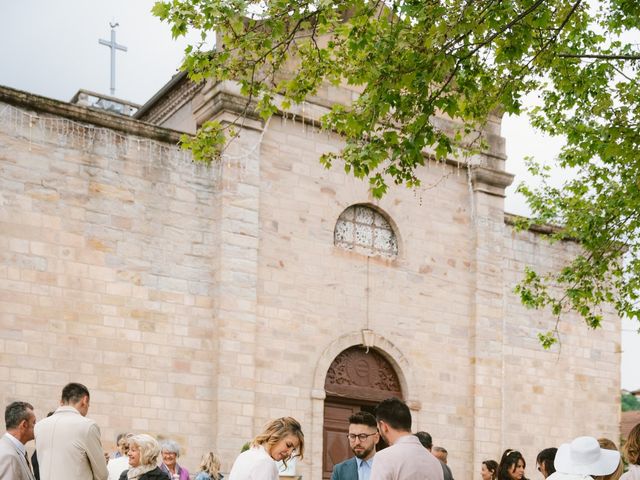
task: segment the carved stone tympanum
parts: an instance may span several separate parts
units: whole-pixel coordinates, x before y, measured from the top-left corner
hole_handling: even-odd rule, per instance
[[[393,396],[402,397],[400,382],[391,364],[379,353],[373,349],[367,351],[364,347],[354,346],[342,352],[335,358],[328,371],[325,382],[325,390],[328,396],[335,396],[374,401],[378,401]]]

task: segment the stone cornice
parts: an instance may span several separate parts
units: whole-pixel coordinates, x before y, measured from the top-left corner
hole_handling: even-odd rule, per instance
[[[204,86],[205,82],[194,83],[185,75],[177,75],[166,85],[158,92],[135,114],[135,118],[154,124],[161,124],[166,120],[175,112],[181,108],[192,99],[197,92]]]
[[[251,101],[247,106],[247,99],[240,94],[239,87],[236,83],[231,81],[215,82],[209,80],[201,90],[197,98],[194,99],[192,109],[197,125],[200,126],[205,122],[226,112],[236,115],[243,115],[248,119],[262,122],[257,112],[257,102]],[[251,128],[251,125],[245,125],[245,127]],[[280,110],[275,114],[281,114]]]
[[[472,187],[474,191],[478,191],[497,196],[505,197],[505,189],[512,184],[514,178],[513,174],[500,170],[493,169],[485,166],[473,166],[470,171]]]
[[[156,104],[162,100],[168,92],[169,92],[187,76],[186,72],[182,71],[175,75],[159,90],[148,100],[140,107],[134,116],[137,118],[141,118],[146,116],[147,112],[156,107]]]
[[[226,119],[224,113],[228,113],[232,115],[243,115],[247,120],[251,120],[242,127],[261,129],[263,122],[257,112],[257,102],[251,101],[247,106],[247,99],[241,95],[239,86],[236,82],[230,81],[215,82],[209,79],[194,98],[192,110],[198,127],[206,121],[218,116]],[[273,115],[294,119],[309,126],[316,127],[321,124],[321,117],[330,112],[331,107],[327,100],[314,95],[302,104],[293,104],[286,110],[279,108]],[[481,161],[489,163],[488,170],[500,172],[500,167],[506,158],[505,151],[505,139],[489,129],[482,134],[488,144],[488,148],[477,154]],[[437,128],[453,135],[457,124],[449,118],[437,117],[434,121]],[[466,163],[455,158],[447,158],[444,162],[455,167],[466,166]],[[433,158],[433,151],[424,150],[425,158]],[[508,179],[507,186],[511,184],[513,176],[507,173]],[[280,103],[276,97],[276,104]],[[492,117],[493,122],[498,121]]]
[[[3,86],[0,86],[0,102],[42,113],[64,117],[74,121],[86,123],[122,132],[126,134],[135,135],[172,144],[178,143],[182,133],[177,131],[157,126],[128,117],[111,113],[94,108],[76,105],[61,101],[29,93]]]
[[[526,230],[535,234],[548,235],[554,235],[552,234],[562,233],[563,229],[561,225],[545,224],[531,224]],[[526,219],[526,217],[504,212],[504,220],[505,224],[515,227],[520,219]],[[579,243],[579,240],[574,237],[564,235],[560,238],[564,241],[569,241]]]
[[[198,126],[212,118],[217,118],[224,121],[233,121],[233,116],[243,115],[247,120],[242,127],[261,130],[263,123],[256,111],[256,105],[254,101],[247,105],[247,99],[240,94],[239,84],[229,81],[219,82],[207,81],[205,85],[194,98],[192,111]],[[504,139],[498,135],[490,134],[493,148],[475,156],[482,164],[470,168],[471,179],[474,190],[505,198],[505,188],[512,184],[514,175],[494,167],[494,159],[504,160]],[[274,115],[292,117],[308,125],[319,125],[321,116],[329,111],[328,107],[310,102],[300,105],[293,105],[286,111],[279,109]],[[466,167],[466,163],[455,158],[448,158],[444,162],[457,168]],[[448,119],[438,119],[438,127],[448,129],[452,129],[453,122]],[[430,152],[424,151],[425,158],[432,158]]]

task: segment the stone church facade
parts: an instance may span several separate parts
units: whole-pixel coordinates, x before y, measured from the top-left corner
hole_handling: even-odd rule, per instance
[[[33,402],[40,418],[55,407],[62,386],[71,380],[85,383],[92,392],[90,416],[101,425],[104,447],[111,447],[119,431],[137,431],[177,440],[185,451],[179,462],[195,473],[201,453],[212,450],[220,454],[227,472],[240,449],[271,418],[290,414],[302,423],[306,440],[305,458],[296,465],[296,475],[319,480],[345,455],[347,416],[392,394],[404,398],[412,410],[415,430],[427,430],[448,452],[455,478],[477,478],[481,460],[499,457],[505,447],[523,451],[531,478],[537,452],[581,434],[618,438],[620,330],[618,319],[609,311],[600,331],[591,331],[575,316],[560,322],[561,346],[544,352],[535,336],[556,326],[549,313],[523,309],[512,290],[526,265],[556,269],[579,249],[573,242],[546,243],[544,229],[516,232],[504,210],[504,190],[513,179],[505,170],[504,142],[498,117],[486,128],[489,149],[468,169],[454,159],[438,164],[431,162],[420,173],[424,185],[416,191],[395,187],[381,201],[370,198],[366,183],[345,174],[339,165],[327,171],[317,162],[321,152],[338,150],[340,139],[318,129],[318,118],[332,102],[349,102],[355,92],[332,87],[305,104],[266,123],[250,117],[217,166],[193,165],[188,154],[175,148],[180,131],[191,132],[207,118],[232,119],[243,103],[232,83],[193,84],[179,74],[131,119],[0,87],[0,388],[4,405],[17,398]]]

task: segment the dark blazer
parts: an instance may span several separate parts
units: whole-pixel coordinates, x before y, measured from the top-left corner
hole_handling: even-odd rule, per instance
[[[444,479],[445,480],[454,480],[451,469],[448,466],[448,465],[441,461],[440,462],[442,466]]]
[[[356,457],[355,456],[351,458],[334,466],[333,471],[331,476],[331,480],[358,480],[358,474]]]
[[[36,480],[40,480],[39,471],[39,466],[37,456],[37,451],[34,451],[31,458],[31,468],[32,466],[34,476]]]
[[[169,476],[163,471],[158,467],[140,476],[140,480],[169,480]],[[122,472],[118,480],[127,480],[128,469]]]

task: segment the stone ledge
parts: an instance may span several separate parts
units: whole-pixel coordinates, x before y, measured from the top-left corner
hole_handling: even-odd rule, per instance
[[[255,99],[249,102],[240,92],[239,84],[230,80],[218,82],[211,80],[206,80],[204,87],[199,87],[198,94],[193,97],[193,111],[198,127],[208,120],[219,116],[224,112],[244,117],[254,123],[243,127],[261,130],[264,123],[257,111],[257,103]],[[308,126],[315,127],[320,125],[322,116],[330,112],[331,108],[331,103],[317,96],[312,96],[301,104],[293,104],[286,111],[279,106],[274,115],[286,118],[291,118]],[[479,153],[492,164],[487,169],[498,171],[506,159],[505,148],[505,138],[488,129],[482,132],[490,147]],[[452,135],[459,125],[448,117],[433,117],[432,121],[436,127],[447,133]],[[450,157],[443,161],[451,166],[467,165],[458,159]],[[423,152],[425,159],[433,157],[433,151],[426,148]],[[276,99],[277,106],[282,99],[279,95]],[[506,186],[510,185],[513,180],[512,174]]]
[[[76,105],[10,88],[0,85],[0,101],[14,106],[28,109],[34,111],[64,117],[74,121],[81,122],[119,131],[128,134],[135,135],[171,144],[177,144],[182,134],[181,132],[146,123],[142,121],[92,108]]]
[[[534,224],[525,230],[534,233],[546,235],[550,235],[562,232],[562,227],[558,225],[548,224]],[[507,213],[505,211],[504,218],[504,223],[511,226],[515,226],[519,219],[524,219],[524,216]],[[575,238],[567,236],[563,236],[561,241],[569,241],[579,243],[579,241]]]

